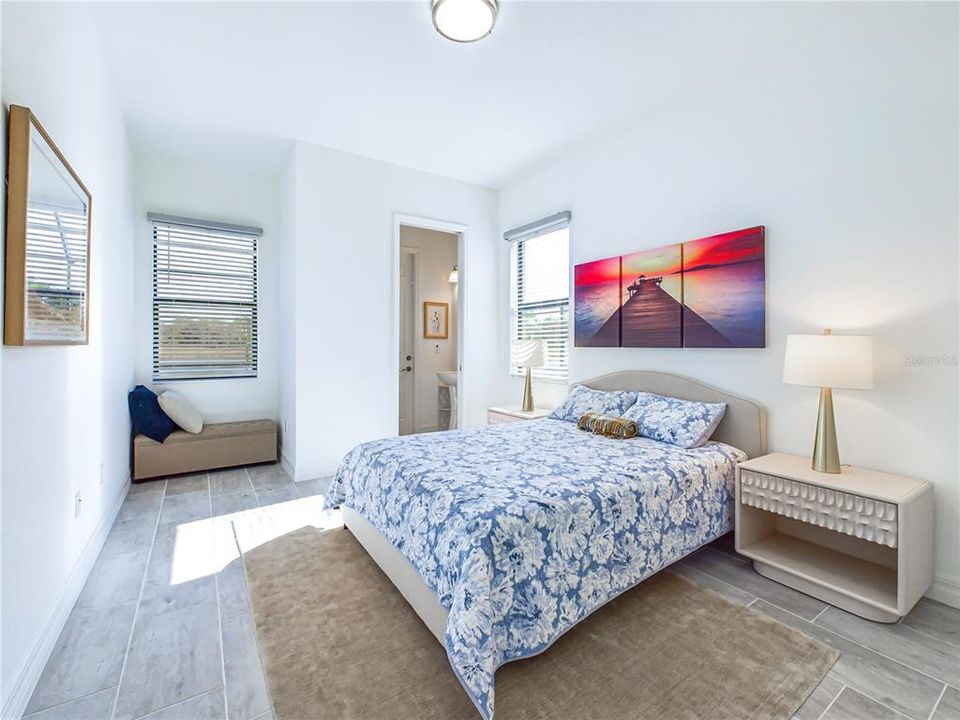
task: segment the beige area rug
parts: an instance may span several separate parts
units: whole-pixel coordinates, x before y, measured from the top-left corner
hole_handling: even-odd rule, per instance
[[[839,654],[820,643],[769,618],[732,603],[669,572],[661,572],[594,613],[538,656],[504,665],[496,675],[496,720],[547,718],[578,720],[732,720],[789,718],[835,662]],[[305,527],[245,551],[244,559],[259,645],[278,720],[475,720],[480,717],[450,668],[443,648],[348,530]]]

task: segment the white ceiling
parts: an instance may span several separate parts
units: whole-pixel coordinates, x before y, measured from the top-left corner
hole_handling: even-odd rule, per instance
[[[492,187],[500,187],[524,170],[599,135],[611,132],[688,98],[706,86],[724,82],[770,59],[785,38],[817,34],[819,23],[797,21],[808,13],[798,5],[524,2],[505,0],[494,35],[476,44],[460,45],[444,40],[432,28],[427,0],[419,2],[287,3],[127,3],[91,5],[137,151],[157,152],[159,148],[271,157],[293,138]]]

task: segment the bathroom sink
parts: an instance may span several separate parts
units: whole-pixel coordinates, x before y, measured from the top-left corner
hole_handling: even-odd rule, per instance
[[[444,384],[453,387],[457,387],[458,375],[458,371],[442,371],[437,373],[438,380]]]

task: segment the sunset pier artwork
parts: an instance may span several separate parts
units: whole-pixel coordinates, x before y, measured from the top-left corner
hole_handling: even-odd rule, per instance
[[[580,265],[575,268],[575,341],[577,347],[763,347],[765,342],[764,283],[764,227],[758,227]]]
[[[660,288],[659,284],[649,283],[636,290],[622,306],[619,312],[624,347],[681,347],[681,335],[683,330],[688,329],[697,333],[703,340],[709,338],[713,343],[712,347],[731,347],[731,342],[702,318]],[[681,315],[683,319],[683,329],[680,325]]]

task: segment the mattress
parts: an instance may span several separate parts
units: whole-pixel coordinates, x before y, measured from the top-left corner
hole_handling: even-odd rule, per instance
[[[450,614],[443,641],[453,670],[482,715],[489,720],[493,716],[495,671],[503,663],[537,654],[597,608],[664,567],[732,529],[735,466],[747,456],[729,445],[711,442],[695,449],[684,449],[644,438],[617,440],[579,431],[574,423],[547,419],[386,439],[361,444],[349,453],[339,468],[325,501],[328,507],[350,506],[379,530],[413,566]]]

